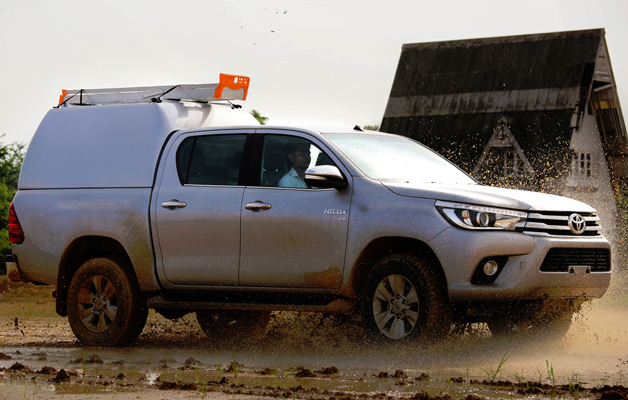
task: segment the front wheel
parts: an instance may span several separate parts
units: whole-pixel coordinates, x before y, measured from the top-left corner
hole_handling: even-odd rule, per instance
[[[403,254],[396,254],[387,257],[378,262],[366,278],[363,291],[361,309],[365,332],[370,340],[375,343],[389,344],[417,340],[438,340],[445,336],[450,328],[452,320],[451,308],[444,284],[423,261],[411,255]]]
[[[147,319],[148,309],[144,299],[135,280],[130,278],[118,262],[107,258],[94,258],[86,262],[80,267],[71,280],[68,292],[67,311],[70,326],[74,334],[83,345],[90,346],[126,346],[133,342],[142,331]]]

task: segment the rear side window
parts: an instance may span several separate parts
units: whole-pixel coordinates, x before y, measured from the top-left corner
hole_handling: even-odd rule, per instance
[[[191,137],[182,142],[177,152],[177,167],[180,180],[182,184],[199,185],[237,185],[244,146],[246,139],[246,134],[241,135],[218,135]]]

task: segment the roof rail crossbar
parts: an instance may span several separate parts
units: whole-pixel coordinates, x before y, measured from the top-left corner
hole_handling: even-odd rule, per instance
[[[239,100],[246,100],[250,78],[242,76],[220,74],[220,82],[209,84],[193,84],[173,85],[95,89],[63,90],[58,106],[74,104],[78,105],[95,104],[130,103],[148,103],[157,99],[162,99],[198,101]]]

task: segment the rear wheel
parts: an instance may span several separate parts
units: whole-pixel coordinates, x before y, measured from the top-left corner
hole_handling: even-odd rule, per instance
[[[135,280],[130,278],[118,262],[107,258],[94,258],[84,263],[78,270],[71,280],[68,292],[67,311],[69,323],[73,332],[82,344],[88,346],[125,346],[133,342],[142,331],[147,318],[148,308]]]
[[[405,254],[396,254],[386,257],[377,263],[367,277],[364,286],[361,309],[365,332],[370,340],[375,343],[389,344],[410,341],[417,339],[426,340],[437,340],[443,338],[450,329],[452,318],[451,308],[444,285],[426,264],[414,256]]]
[[[263,335],[265,331],[271,316],[271,312],[264,310],[233,310],[211,309],[197,311],[197,319],[201,328],[206,335],[213,340],[220,343],[233,343],[245,340],[257,339]]]

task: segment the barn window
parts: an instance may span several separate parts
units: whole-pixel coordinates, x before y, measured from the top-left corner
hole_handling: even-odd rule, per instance
[[[521,176],[525,175],[524,167],[523,163],[517,154],[515,150],[511,148],[504,151],[503,155],[504,157],[503,173],[503,177]]]
[[[572,160],[571,175],[575,178],[584,178],[588,179],[591,178],[592,172],[592,157],[590,153],[579,153],[577,152],[573,155]]]

